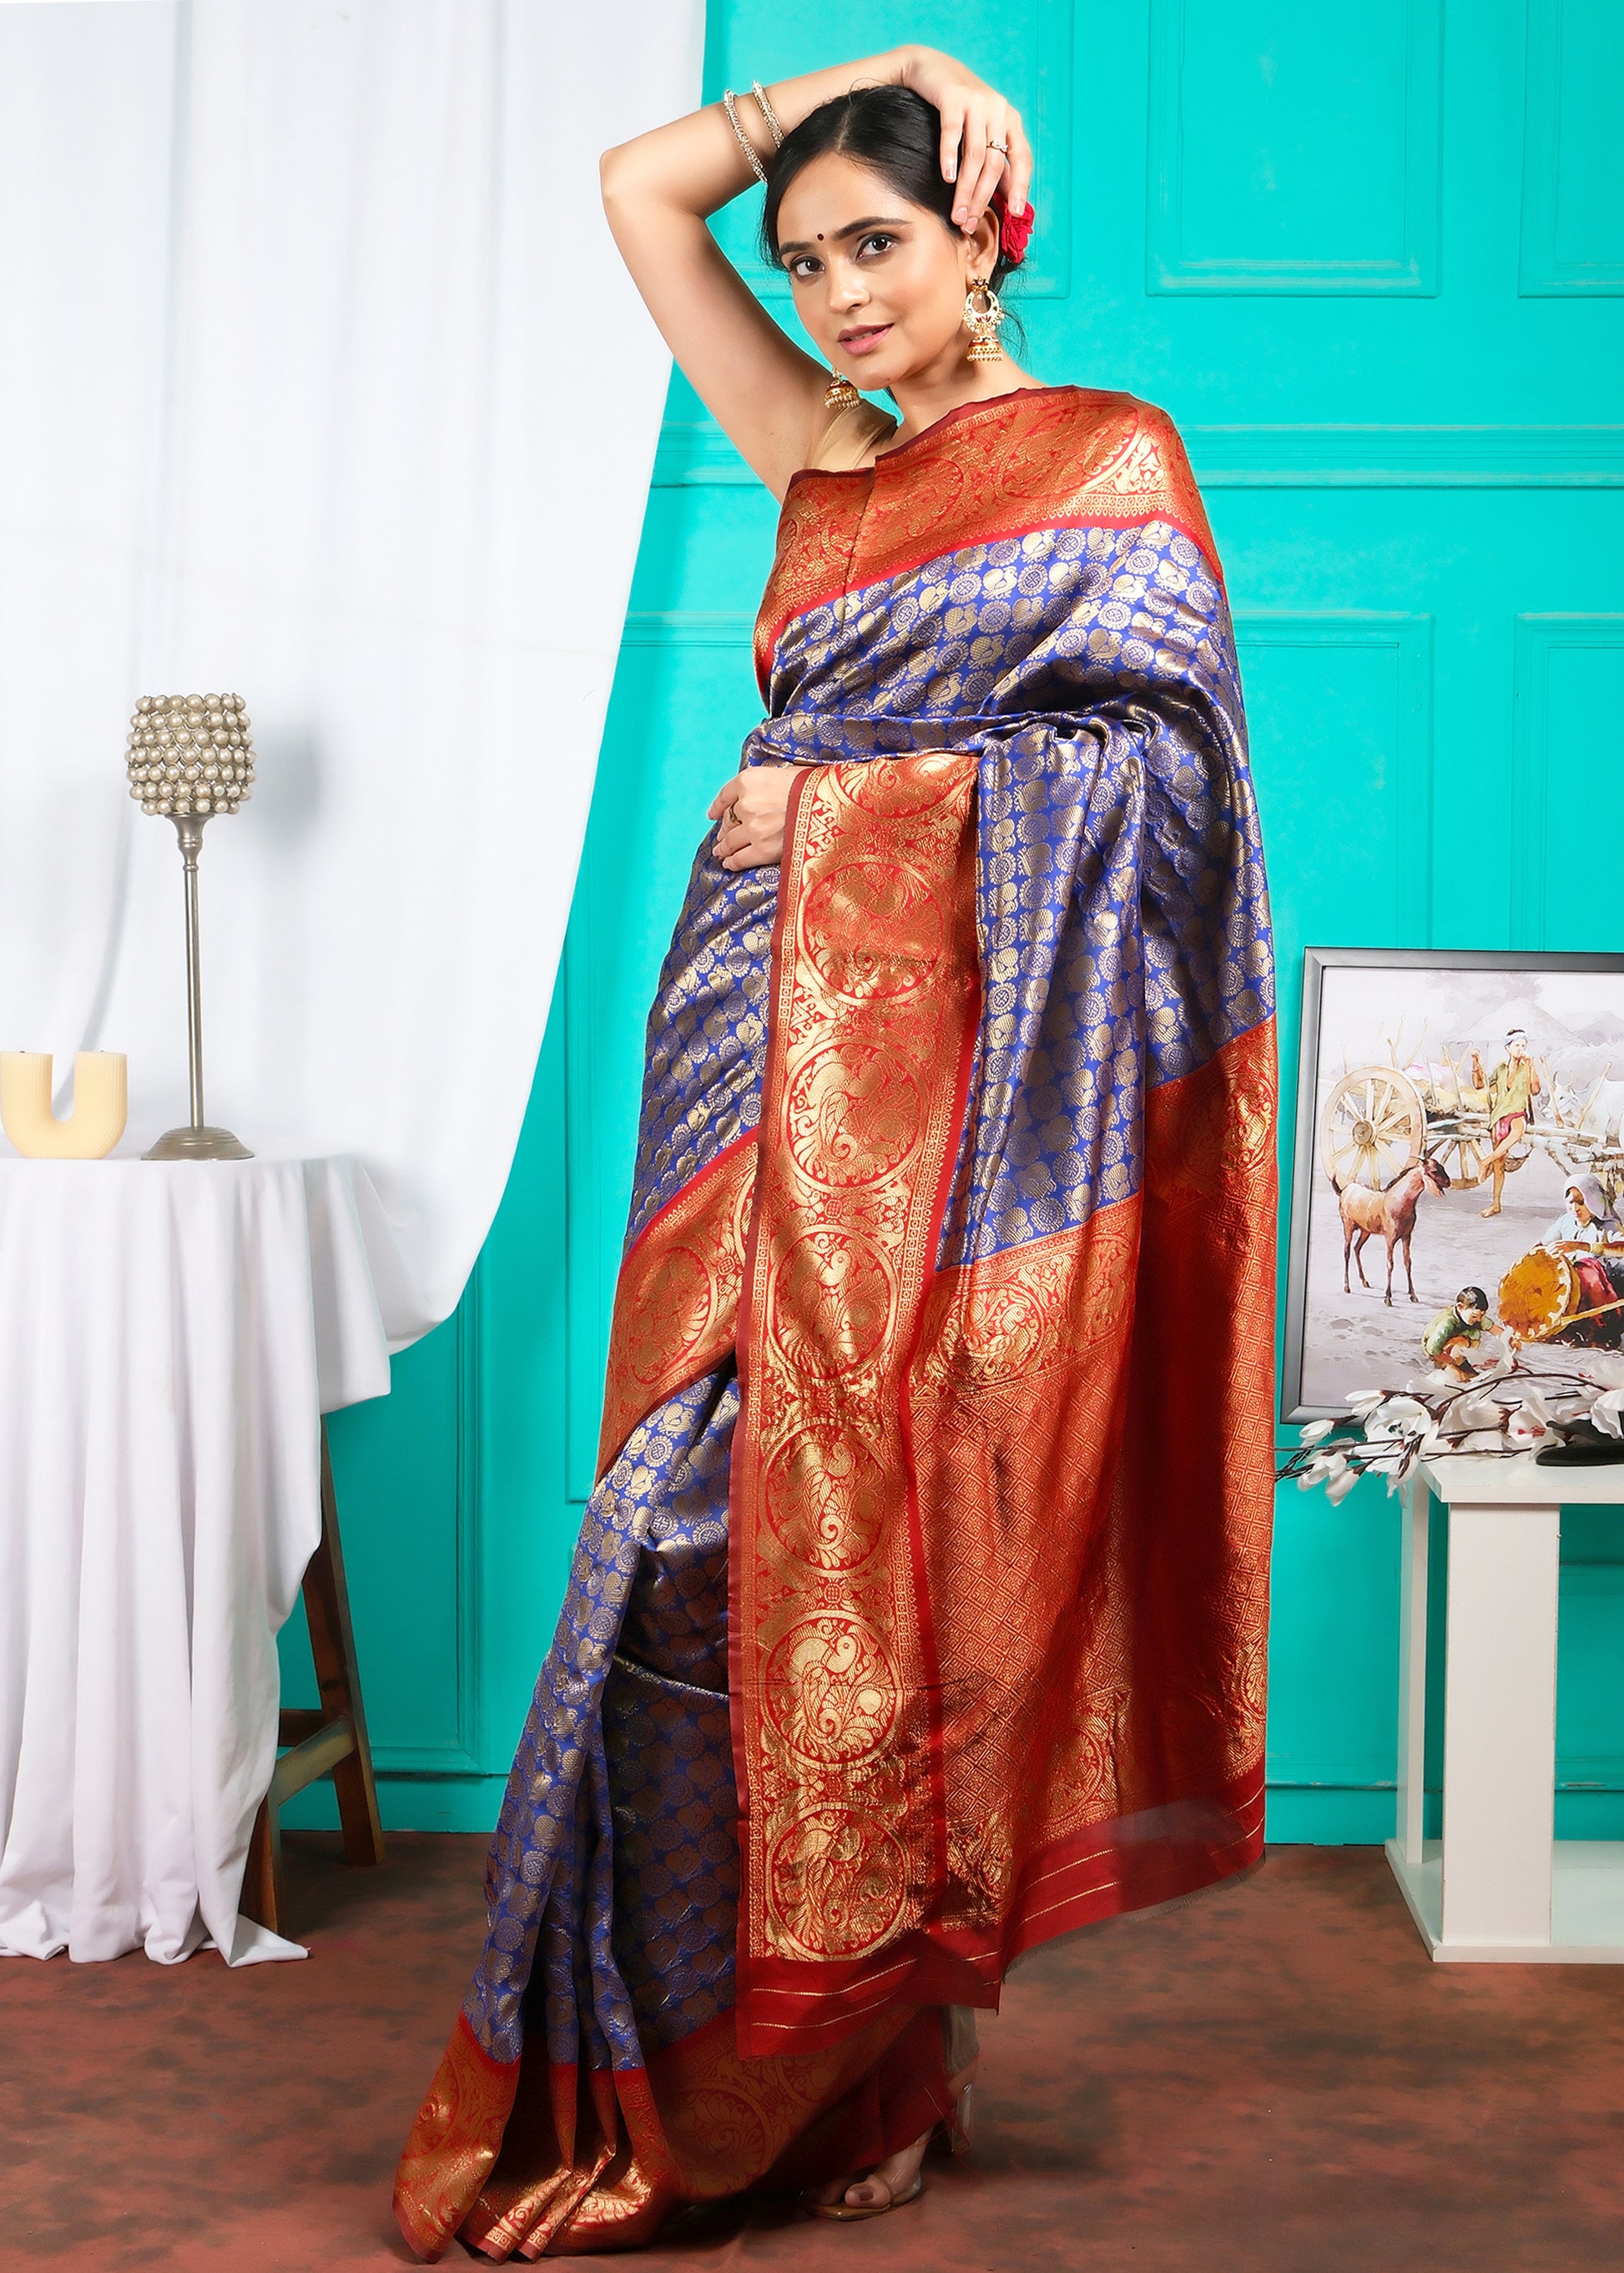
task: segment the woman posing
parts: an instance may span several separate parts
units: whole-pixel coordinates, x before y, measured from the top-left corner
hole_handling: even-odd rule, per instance
[[[396,2212],[414,2247],[436,2256],[454,2233],[492,2258],[595,2251],[646,2240],[673,2209],[761,2185],[803,2189],[825,2216],[875,2215],[914,2199],[932,2132],[961,2138],[974,2031],[1014,1956],[1059,1932],[1210,1883],[1259,1856],[1271,1435],[1274,1061],[1267,911],[1227,611],[1203,510],[1169,421],[1129,395],[1035,382],[997,351],[996,289],[1025,251],[1030,154],[1017,114],[950,58],[914,48],[756,90],[609,153],[603,184],[617,244],[683,371],[784,510],[756,643],[767,714],[715,802],[652,1010],[633,1201],[614,1317],[598,1485],[491,1850],[487,1947],[400,2167]],[[762,174],[765,233],[816,360],[766,318],[704,225]]]

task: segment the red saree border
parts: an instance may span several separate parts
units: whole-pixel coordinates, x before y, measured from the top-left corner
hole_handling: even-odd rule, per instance
[[[1136,1833],[1132,1819],[1116,1819],[1079,1827],[1033,1857],[1023,1872],[1013,1908],[999,1930],[920,1929],[876,1958],[840,1969],[838,1978],[807,1986],[801,1965],[766,1960],[758,1966],[749,2048],[763,2052],[792,2044],[798,2052],[839,2040],[853,2021],[901,2002],[911,2005],[955,2004],[996,2009],[1002,1979],[1012,1962],[1049,1940],[1129,1912],[1184,1898],[1252,1868],[1263,1856],[1264,1767],[1260,1759],[1228,1788],[1193,1808],[1184,1837],[1147,1839]]]
[[[760,2052],[751,2033],[751,1984],[758,1961],[786,1954],[813,1968],[892,1939],[905,1917],[918,1921],[939,1874],[938,1803],[914,1772],[929,1752],[934,1657],[906,1500],[907,1448],[898,1417],[959,1136],[980,1004],[974,889],[974,758],[938,754],[873,767],[835,764],[810,770],[797,786],[781,869],[756,1205],[740,1336],[741,1403],[732,1460],[730,1668],[742,1871],[736,1989],[741,2049]]]
[[[1000,1951],[1003,1965],[1060,1935],[1128,1912],[1177,1900],[1247,1870],[1262,1858],[1264,1841],[1265,1768],[1261,1759],[1211,1803],[1213,1814],[1227,1817],[1232,1827],[1222,1839],[1173,1842],[1146,1850],[1101,1836],[1114,1826],[1086,1826],[1033,1858],[1023,1875],[1016,1907]],[[1129,1857],[1134,1867],[1121,1867]],[[1101,1869],[1114,1859],[1117,1867]]]
[[[907,1389],[921,1434],[908,1481],[925,1536],[914,1533],[943,1714],[918,1730],[908,1806],[945,1809],[949,1861],[938,1891],[870,1950],[819,1963],[782,1946],[751,1954],[740,2042],[750,2052],[825,2044],[893,2000],[994,2005],[1006,1964],[1042,1940],[1124,1911],[1180,1898],[1252,1865],[1262,1852],[1263,1709],[1271,1482],[1274,1029],[1267,1019],[1145,1100],[1143,1183],[1078,1227],[933,1275],[924,1290]],[[1168,1368],[1193,1330],[1207,1347],[1199,1366]],[[1147,1625],[1102,1616],[1100,1605],[1131,1602]]]
[[[756,2185],[797,2187],[883,2158],[950,2110],[939,2016],[891,2003],[838,2044],[747,2059],[738,2049],[731,2010],[650,2057],[646,2067],[588,2069],[545,2061],[545,2048],[499,2073],[506,2100],[498,2130],[486,2109],[472,2132],[428,2139],[426,2105],[414,2134],[411,2170],[403,2160],[395,2202],[402,2233],[418,2256],[437,2260],[454,2234],[471,2251],[491,2262],[617,2251],[650,2241],[675,2207],[731,2196]],[[463,2077],[496,2070],[461,2022],[442,2065]]]
[[[598,1477],[602,1479],[637,1424],[665,1400],[721,1362],[733,1346],[755,1175],[756,1131],[752,1129],[726,1147],[652,1216],[624,1257],[617,1280],[598,1450]]]
[[[470,2208],[495,2163],[519,2083],[520,2062],[500,2063],[484,2052],[463,2014],[460,2015],[401,2155],[395,2182],[392,2209],[404,2239],[420,2259],[437,2261]]]
[[[1066,528],[1129,528],[1165,521],[1195,544],[1221,591],[1224,580],[1200,494],[1176,429],[1166,413],[1127,394],[1075,388],[1025,391],[951,412],[899,451],[884,453],[876,467],[840,470],[801,469],[785,495],[775,560],[758,615],[754,643],[758,682],[767,691],[772,656],[788,623],[814,608],[910,573],[973,544],[1016,542],[1027,536]],[[975,418],[977,433],[987,427],[986,448],[952,467],[953,481],[932,481],[929,463],[968,419],[996,408],[1001,416]],[[917,452],[911,481],[893,476],[891,462]]]
[[[922,1669],[930,1695],[940,1693],[941,1677],[928,1582],[928,1572],[914,1437],[914,1378],[929,1319],[929,1295],[940,1274],[937,1264],[944,1221],[951,1194],[959,1133],[963,1129],[979,1037],[981,977],[978,966],[971,1006],[960,1042],[960,1055],[948,1126],[953,1137],[943,1153],[927,1235],[928,1271],[921,1291],[915,1325],[900,1375],[898,1409],[907,1521]],[[932,1714],[927,1726],[927,1786],[929,1797],[934,1878],[939,1881],[946,1870],[948,1848],[946,1794],[940,1716]]]

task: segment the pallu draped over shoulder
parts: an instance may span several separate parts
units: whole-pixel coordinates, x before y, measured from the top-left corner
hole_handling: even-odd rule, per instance
[[[458,2024],[402,2158],[395,2203],[407,2238],[431,2257],[455,2234],[493,2258],[613,2248],[647,2239],[674,2206],[866,2166],[922,2131],[946,2106],[941,2007],[993,2006],[1010,1962],[1049,1936],[1219,1880],[1260,1855],[1272,1429],[1275,1064],[1267,902],[1228,609],[1203,508],[1171,423],[1132,396],[1057,386],[966,407],[868,467],[795,476],[756,638],[766,713],[744,761],[798,761],[780,866],[729,873],[702,846],[651,1012],[634,1194],[614,1312],[599,1474],[489,1857],[489,1936]]]

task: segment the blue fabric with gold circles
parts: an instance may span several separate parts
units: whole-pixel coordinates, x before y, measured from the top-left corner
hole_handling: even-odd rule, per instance
[[[778,639],[766,718],[747,740],[743,761],[863,761],[950,746],[978,754],[977,897],[984,1001],[970,1097],[938,1260],[980,1258],[1073,1225],[1139,1188],[1144,1091],[1191,1072],[1274,1010],[1267,904],[1228,610],[1198,546],[1170,522],[1055,530],[966,548],[806,611]],[[739,1863],[726,1684],[727,1467],[738,1392],[731,1365],[670,1399],[635,1430],[587,1508],[568,1596],[508,1782],[487,1875],[491,1932],[464,2010],[494,2058],[516,2059],[526,2026],[545,2030],[552,2060],[632,2067],[731,2007]],[[706,831],[651,1010],[628,1242],[689,1180],[759,1121],[777,868],[727,873],[712,859]]]
[[[643,1088],[627,1246],[630,1245],[651,1217],[729,1144],[757,1125],[766,1044],[767,994],[771,931],[777,902],[778,867],[728,872],[712,856],[710,833],[695,858],[680,918],[661,971],[648,1019]]]
[[[945,746],[979,754],[978,896],[984,1009],[963,1144],[937,1258],[945,1266],[1084,1222],[1093,1209],[1139,1189],[1142,1091],[1191,1072],[1274,1009],[1268,908],[1229,619],[1222,594],[1193,541],[1169,522],[1128,529],[1063,529],[969,547],[806,611],[780,633],[769,683],[771,715],[748,739],[742,761],[860,761]],[[728,874],[710,857],[709,836],[697,856],[651,1016],[628,1242],[691,1176],[759,1118],[776,867]]]
[[[517,2059],[527,2028],[545,2029],[552,2062],[640,2067],[649,2043],[672,2040],[730,2001],[738,1847],[726,1689],[727,1466],[739,1399],[731,1365],[671,1397],[636,1429],[589,1503],[557,1628],[515,1755],[486,1865],[489,1932],[463,2008],[479,2043],[498,2061]],[[650,1838],[640,1848],[628,1804],[650,1815]]]

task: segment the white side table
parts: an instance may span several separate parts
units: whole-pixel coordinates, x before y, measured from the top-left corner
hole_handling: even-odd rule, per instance
[[[298,1946],[241,1913],[250,1835],[277,1760],[279,1679],[275,1640],[323,1534],[321,1413],[389,1390],[388,1347],[418,1330],[392,1230],[364,1169],[352,1157],[260,1157],[238,1162],[0,1159],[0,1954],[101,1961],[141,1947],[157,1962],[180,1961],[209,1938],[230,1964],[303,1955]]]
[[[1507,1459],[1445,1459],[1421,1464],[1406,1484],[1402,1587],[1397,1835],[1385,1849],[1417,1928],[1434,1961],[1624,1963],[1624,1842],[1556,1842],[1553,1836],[1559,1558],[1561,1504],[1624,1504],[1624,1467],[1540,1467],[1531,1453]],[[1432,1497],[1449,1510],[1449,1549],[1442,1841],[1423,1840],[1428,1546]]]

